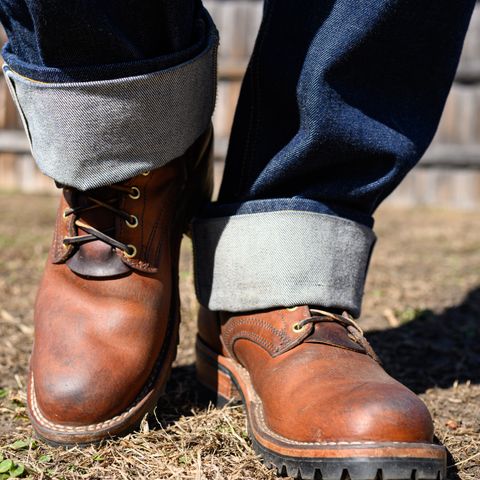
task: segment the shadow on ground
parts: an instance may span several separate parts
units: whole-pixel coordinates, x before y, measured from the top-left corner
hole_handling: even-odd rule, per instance
[[[422,394],[432,388],[449,389],[455,382],[462,383],[480,384],[480,286],[469,292],[460,304],[446,309],[438,315],[428,310],[420,312],[412,321],[393,329],[369,332],[368,337],[375,350],[379,355],[387,372],[418,394]],[[460,479],[451,451],[447,450],[449,470],[448,480]],[[475,405],[462,406],[480,412],[480,401]]]
[[[185,366],[174,367],[164,395],[160,399],[157,404],[156,415],[150,417],[149,423],[151,428],[165,428],[174,423],[182,416],[188,416],[192,414],[192,410],[205,409],[209,408],[210,399],[197,382],[195,372],[195,366],[193,363]]]
[[[449,388],[456,381],[480,384],[480,286],[469,292],[461,304],[450,307],[439,314],[426,310],[421,312],[411,321],[393,329],[369,332],[367,337],[380,357],[386,370],[394,377],[418,394],[422,393],[432,387]]]

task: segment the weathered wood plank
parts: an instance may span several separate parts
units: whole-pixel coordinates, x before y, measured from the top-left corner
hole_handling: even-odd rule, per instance
[[[220,65],[223,58],[227,58],[229,62],[244,62],[250,55],[253,49],[259,26],[261,21],[263,9],[263,1],[259,0],[241,0],[229,1],[205,0],[204,4],[214,20],[220,33],[220,45],[219,49]]]
[[[58,190],[52,180],[41,173],[36,166],[32,157],[28,154],[4,153],[0,153],[0,190],[5,191],[21,191],[27,193],[56,193]]]
[[[466,82],[480,82],[480,63],[479,59],[480,53],[480,4],[477,4],[474,10],[464,44],[462,55],[457,73],[457,81]]]
[[[218,83],[217,96],[217,102],[213,117],[213,124],[217,136],[222,137],[228,137],[231,129],[236,106],[241,86],[241,81],[221,81]]]
[[[22,154],[29,153],[30,150],[27,138],[23,130],[0,130],[0,152],[4,152]]]
[[[480,170],[480,144],[467,144],[463,145],[441,144],[432,144],[420,162],[421,167],[454,168],[475,169]]]
[[[5,129],[21,128],[21,122],[5,81],[2,74],[0,74],[0,129],[7,128]]]
[[[400,185],[386,201],[386,204],[411,207],[416,206],[434,206],[440,208],[453,208],[469,210],[477,210],[480,206],[480,170],[466,170],[462,168],[446,169],[440,168],[425,168],[417,167],[404,179]]]
[[[480,85],[470,85],[454,84],[450,92],[442,117],[435,139],[435,143],[448,143],[459,144],[480,143]]]

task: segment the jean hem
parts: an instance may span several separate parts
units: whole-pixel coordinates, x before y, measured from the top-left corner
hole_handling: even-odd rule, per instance
[[[192,223],[196,290],[200,303],[211,310],[239,312],[278,307],[288,307],[307,304],[327,308],[344,309],[356,317],[360,315],[363,292],[369,262],[376,236],[372,230],[364,225],[347,219],[321,213],[293,210],[281,210],[212,218],[197,218]]]
[[[61,184],[84,190],[108,185],[128,179],[146,171],[155,169],[182,155],[209,126],[214,109],[216,93],[216,57],[218,38],[215,30],[211,35],[207,47],[195,58],[171,68],[142,75],[117,79],[66,83],[43,83],[21,76],[5,64],[4,71],[10,90],[23,120],[33,155],[41,171]]]
[[[330,215],[348,219],[366,226],[372,228],[374,224],[374,219],[372,216],[357,210],[340,206],[330,201],[327,203],[316,199],[299,196],[293,197],[283,197],[263,199],[255,199],[234,203],[213,202],[204,207],[201,213],[201,218],[212,218],[237,215],[289,210],[296,210]]]

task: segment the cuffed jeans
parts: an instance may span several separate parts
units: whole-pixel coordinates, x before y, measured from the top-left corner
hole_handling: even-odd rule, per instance
[[[306,304],[347,310],[359,316],[366,273],[375,237],[372,229],[374,211],[423,155],[435,132],[456,68],[475,0],[431,0],[322,0],[266,0],[262,24],[242,87],[218,201],[207,206],[193,224],[197,294],[201,303],[212,310],[240,311]],[[41,170],[59,182],[83,190],[117,182],[161,166],[182,154],[209,125],[215,99],[217,31],[207,12],[197,0],[103,1],[73,0],[67,8],[59,0],[0,0],[0,18],[10,39],[4,49],[5,74],[21,112],[35,158]]]

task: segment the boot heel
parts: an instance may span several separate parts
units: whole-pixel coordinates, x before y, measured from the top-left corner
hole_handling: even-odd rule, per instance
[[[209,349],[198,337],[196,348],[196,372],[197,380],[204,389],[205,396],[217,407],[222,407],[228,403],[240,401],[240,397],[236,388],[228,372],[223,369],[217,362],[218,354]]]

